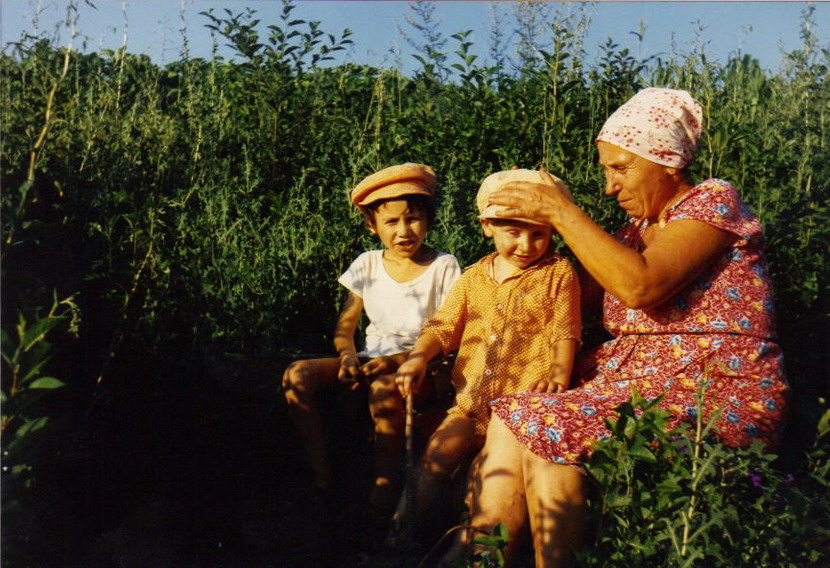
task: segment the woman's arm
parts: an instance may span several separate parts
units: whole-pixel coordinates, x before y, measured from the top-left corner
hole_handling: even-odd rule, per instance
[[[549,184],[525,182],[512,182],[491,196],[490,202],[511,208],[503,214],[530,218],[552,224],[584,268],[596,282],[630,308],[647,308],[659,305],[669,299],[715,261],[735,239],[734,235],[700,221],[690,220],[678,220],[668,224],[654,236],[642,253],[627,247],[606,232],[569,199],[556,181],[548,175]]]

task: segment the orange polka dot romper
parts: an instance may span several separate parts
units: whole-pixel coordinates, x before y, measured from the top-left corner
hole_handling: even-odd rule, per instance
[[[439,341],[445,354],[457,349],[458,353],[452,372],[452,380],[456,393],[455,405],[448,412],[463,414],[475,418],[477,434],[485,435],[490,413],[488,402],[502,395],[525,390],[538,381],[549,378],[552,366],[551,345],[559,340],[570,339],[581,341],[580,289],[574,269],[567,259],[550,253],[526,269],[517,271],[499,284],[491,275],[491,268],[496,252],[481,259],[465,271],[454,285],[439,312],[423,326],[423,330],[432,333]]]

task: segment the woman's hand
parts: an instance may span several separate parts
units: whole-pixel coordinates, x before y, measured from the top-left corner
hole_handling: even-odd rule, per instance
[[[558,212],[564,204],[572,202],[570,193],[564,183],[547,172],[544,168],[540,168],[539,173],[540,179],[539,183],[520,181],[508,182],[499,190],[492,193],[488,203],[506,207],[497,214],[504,217],[516,217],[530,219],[555,226]]]
[[[588,217],[586,213],[570,201],[565,186],[544,170],[540,170],[540,183],[524,182],[509,182],[490,196],[490,203],[506,207],[499,214],[505,216],[518,216],[551,224],[577,259],[580,265],[598,285],[632,309],[646,309],[660,305],[669,300],[702,272],[711,266],[736,239],[735,235],[704,222],[692,219],[676,219],[645,240],[645,247],[642,251],[627,247]],[[678,181],[677,192],[685,190],[686,184]]]

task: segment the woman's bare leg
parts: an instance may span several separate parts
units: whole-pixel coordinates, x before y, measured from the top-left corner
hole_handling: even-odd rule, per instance
[[[337,382],[337,376],[340,366],[340,360],[336,358],[325,358],[295,361],[286,370],[282,379],[282,385],[291,416],[304,444],[316,487],[325,490],[331,489],[331,473],[328,462],[321,418],[314,398],[321,388]]]
[[[570,565],[571,552],[579,547],[581,543],[585,517],[585,473],[576,466],[558,464],[548,461],[525,449],[522,453],[522,466],[537,568],[562,568]]]

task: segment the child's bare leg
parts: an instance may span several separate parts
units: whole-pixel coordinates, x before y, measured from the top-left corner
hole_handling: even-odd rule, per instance
[[[382,510],[387,509],[386,514],[390,513],[398,498],[401,482],[402,453],[404,444],[403,436],[404,422],[404,403],[395,383],[395,374],[387,374],[375,378],[370,385],[369,406],[374,425],[375,483],[369,503]]]
[[[540,568],[561,568],[569,565],[571,552],[580,546],[585,517],[585,474],[578,467],[553,463],[525,450],[522,457],[522,461],[531,529],[533,536],[536,566]]]
[[[522,467],[523,463],[522,456],[524,449],[512,433],[497,417],[492,416],[488,429],[485,446],[474,461],[470,476],[473,493],[470,506],[470,524],[472,529],[468,531],[460,531],[453,546],[444,557],[444,563],[449,566],[460,557],[466,554],[475,536],[482,534],[491,534],[498,524],[504,524],[510,537],[506,553],[509,559],[515,549],[518,536],[526,523],[527,513]]]
[[[305,446],[315,483],[318,488],[326,490],[331,489],[331,473],[329,467],[321,418],[315,402],[315,396],[320,389],[337,381],[337,376],[340,366],[340,360],[336,358],[318,359],[295,361],[286,370],[282,379],[284,393],[292,418]]]
[[[465,527],[460,528],[455,531],[452,544],[442,558],[438,566],[455,566],[459,565],[460,561],[469,555],[470,549],[470,544],[475,536],[474,532]],[[476,480],[480,471],[483,451],[477,454],[470,464],[466,480],[465,504],[470,515],[472,517],[474,509],[475,499],[478,497],[475,489]]]
[[[480,449],[484,440],[483,436],[475,435],[475,420],[459,414],[449,414],[430,438],[419,467],[413,502],[413,514],[416,533],[422,532],[444,484],[466,457],[472,455]],[[398,510],[400,518],[404,517],[405,511]]]

